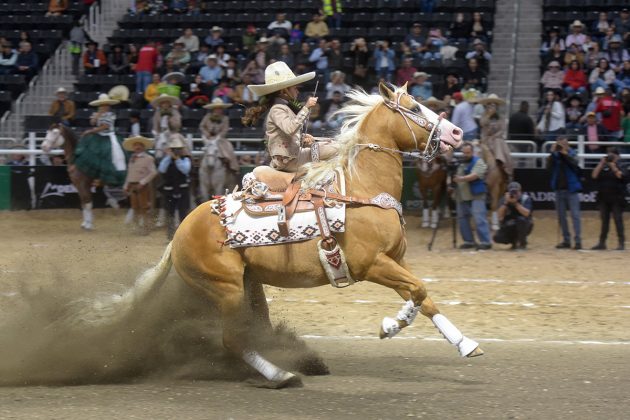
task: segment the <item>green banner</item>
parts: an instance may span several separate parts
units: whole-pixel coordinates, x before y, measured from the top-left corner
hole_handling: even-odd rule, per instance
[[[10,209],[11,201],[11,179],[10,166],[0,165],[0,210],[6,210]]]

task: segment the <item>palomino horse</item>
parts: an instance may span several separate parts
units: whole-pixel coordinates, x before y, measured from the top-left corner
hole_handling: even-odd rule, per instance
[[[139,279],[134,287],[123,294],[98,302],[89,311],[104,323],[126,316],[134,303],[140,304],[154,293],[164,281],[172,265],[185,282],[204,295],[219,308],[223,321],[223,343],[226,349],[242,359],[267,379],[269,386],[277,387],[301,384],[299,377],[269,362],[254,348],[253,331],[272,334],[270,321],[262,284],[286,288],[306,288],[328,285],[329,281],[318,256],[317,239],[279,245],[239,248],[231,248],[225,244],[226,233],[219,216],[211,211],[216,202],[207,202],[194,209],[180,225],[158,264]],[[461,130],[419,104],[406,92],[406,86],[395,90],[381,84],[380,95],[369,95],[361,91],[352,91],[348,95],[353,102],[343,108],[346,119],[337,140],[341,149],[336,157],[310,166],[302,184],[304,190],[314,188],[336,168],[342,168],[345,174],[347,196],[368,198],[389,194],[389,204],[400,206],[403,175],[402,155],[408,151],[422,149],[426,158],[431,159],[439,149],[444,152],[461,144]],[[398,212],[377,207],[359,205],[346,208],[346,231],[335,236],[344,253],[353,279],[373,282],[395,290],[406,302],[395,318],[385,317],[380,327],[380,338],[392,337],[411,323],[419,312],[429,318],[448,341],[456,347],[461,356],[476,356],[483,353],[476,342],[466,337],[441,313],[428,295],[424,283],[411,272],[404,258],[406,247],[405,229]]]
[[[499,221],[497,211],[499,205],[499,201],[505,192],[509,181],[508,176],[504,170],[497,164],[495,157],[491,150],[484,144],[479,144],[483,161],[487,164],[488,168],[487,174],[485,179],[487,186],[489,197],[489,201],[491,213],[491,225],[493,230],[499,230]]]
[[[93,229],[92,196],[91,190],[93,179],[84,174],[73,164],[74,158],[74,153],[78,143],[78,139],[73,131],[62,124],[53,124],[49,129],[46,134],[45,140],[42,142],[41,147],[44,152],[48,152],[52,149],[63,146],[65,156],[68,163],[67,170],[71,181],[77,190],[79,196],[83,214],[83,220],[81,227],[87,230]]]
[[[416,170],[419,188],[422,198],[423,207],[422,216],[422,227],[427,227],[436,228],[439,221],[439,207],[446,188],[447,173],[446,162],[442,157],[438,157],[432,161],[420,160],[416,166]],[[431,213],[429,218],[429,190],[432,196],[432,201],[430,209]]]

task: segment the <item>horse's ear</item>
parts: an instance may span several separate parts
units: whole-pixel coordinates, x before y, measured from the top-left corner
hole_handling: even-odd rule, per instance
[[[379,82],[379,92],[382,97],[386,100],[392,101],[394,98],[395,94],[385,83],[381,82],[380,84]]]
[[[409,92],[408,91],[407,89],[408,83],[409,82],[405,82],[403,86],[399,87],[401,88],[399,89],[405,93]]]

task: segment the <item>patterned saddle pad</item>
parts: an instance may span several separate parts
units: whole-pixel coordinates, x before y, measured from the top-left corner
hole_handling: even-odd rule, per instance
[[[243,201],[234,198],[233,194],[228,194],[222,203],[221,219],[227,234],[226,244],[233,248],[281,244],[309,240],[321,236],[314,211],[294,213],[289,222],[289,236],[282,236],[278,228],[278,215],[264,216],[253,216],[243,210]],[[336,203],[335,207],[326,207],[326,213],[330,228],[332,232],[345,232],[345,203]],[[345,194],[345,180],[342,171],[337,170],[333,181],[325,186],[327,192]]]

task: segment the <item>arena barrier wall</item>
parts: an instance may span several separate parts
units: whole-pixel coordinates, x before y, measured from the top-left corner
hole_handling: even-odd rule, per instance
[[[79,208],[79,200],[76,190],[69,180],[65,166],[28,166],[14,167],[0,166],[0,209],[22,210],[29,209]],[[554,209],[554,195],[549,186],[549,175],[547,171],[539,169],[521,169],[515,169],[515,179],[521,183],[524,191],[532,197],[535,209]],[[406,209],[412,211],[421,207],[421,201],[414,168],[404,168],[402,202]],[[580,195],[583,210],[596,210],[597,193],[594,189],[594,184],[590,177],[590,170],[584,170],[584,190]],[[93,187],[95,208],[102,208],[106,206],[107,194],[118,198],[122,198],[122,191],[118,189],[110,189],[106,191],[101,187]],[[253,166],[244,166],[240,169],[242,175],[252,170]],[[630,183],[626,191],[626,201],[630,204]]]

